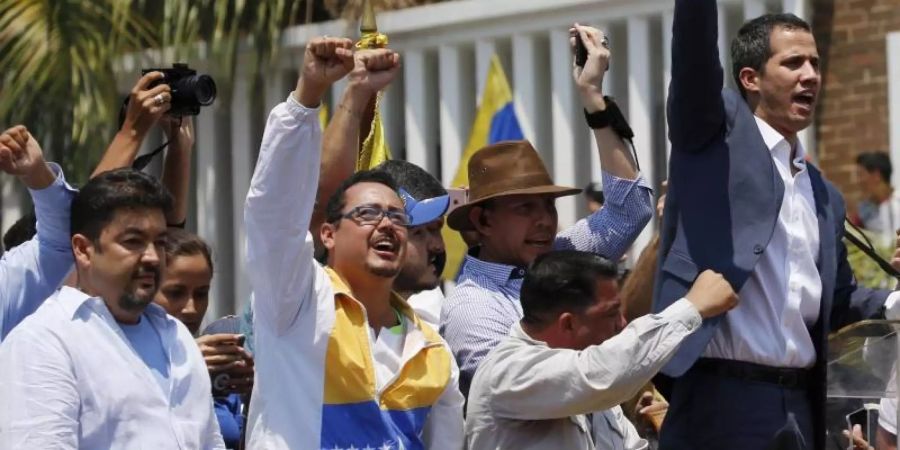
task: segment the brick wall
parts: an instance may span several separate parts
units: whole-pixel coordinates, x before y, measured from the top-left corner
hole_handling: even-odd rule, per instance
[[[900,29],[900,0],[813,0],[813,26],[823,63],[823,89],[818,111],[818,126],[816,138],[819,162],[827,177],[843,191],[851,207],[859,195],[856,182],[854,161],[857,154],[866,151],[889,151],[889,130],[886,43],[886,34]]]

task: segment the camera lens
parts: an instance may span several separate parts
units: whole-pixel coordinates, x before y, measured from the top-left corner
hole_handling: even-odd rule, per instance
[[[203,106],[209,106],[215,100],[217,92],[216,86],[214,80],[209,75],[198,75],[191,78],[190,83],[192,88],[191,90],[197,102]]]

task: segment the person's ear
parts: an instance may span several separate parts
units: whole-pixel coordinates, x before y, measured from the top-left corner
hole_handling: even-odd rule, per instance
[[[741,85],[747,93],[753,92],[757,93],[761,90],[760,85],[760,74],[757,70],[747,67],[745,67],[740,70],[738,77]]]
[[[324,222],[320,229],[320,238],[322,243],[326,250],[330,254],[334,248],[335,238],[335,234],[339,225],[327,222]]]
[[[558,317],[557,321],[557,325],[559,330],[562,335],[569,337],[574,336],[576,328],[575,318],[574,315],[568,312],[564,312]]]
[[[469,219],[479,234],[482,235],[490,236],[491,228],[490,212],[489,210],[479,206],[473,206],[468,213]]]
[[[94,244],[92,240],[81,234],[74,234],[71,239],[71,244],[75,260],[78,266],[85,267],[89,267],[91,262],[91,258],[96,249],[94,248]]]

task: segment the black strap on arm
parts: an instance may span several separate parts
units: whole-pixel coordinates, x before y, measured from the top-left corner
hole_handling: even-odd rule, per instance
[[[599,129],[611,127],[618,136],[630,146],[635,163],[636,170],[639,172],[640,168],[638,157],[633,141],[634,133],[629,124],[614,99],[608,96],[604,96],[606,106],[606,110],[589,113],[584,111],[586,122],[591,129]]]

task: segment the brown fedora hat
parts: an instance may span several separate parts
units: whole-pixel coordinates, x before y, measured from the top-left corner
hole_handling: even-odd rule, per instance
[[[464,231],[475,229],[469,218],[469,212],[473,206],[490,199],[504,196],[526,194],[549,194],[558,197],[580,194],[581,189],[554,185],[551,178],[540,157],[530,142],[523,140],[501,142],[484,147],[474,154],[468,164],[469,192],[467,204],[453,210],[447,217],[447,223],[453,230]]]

